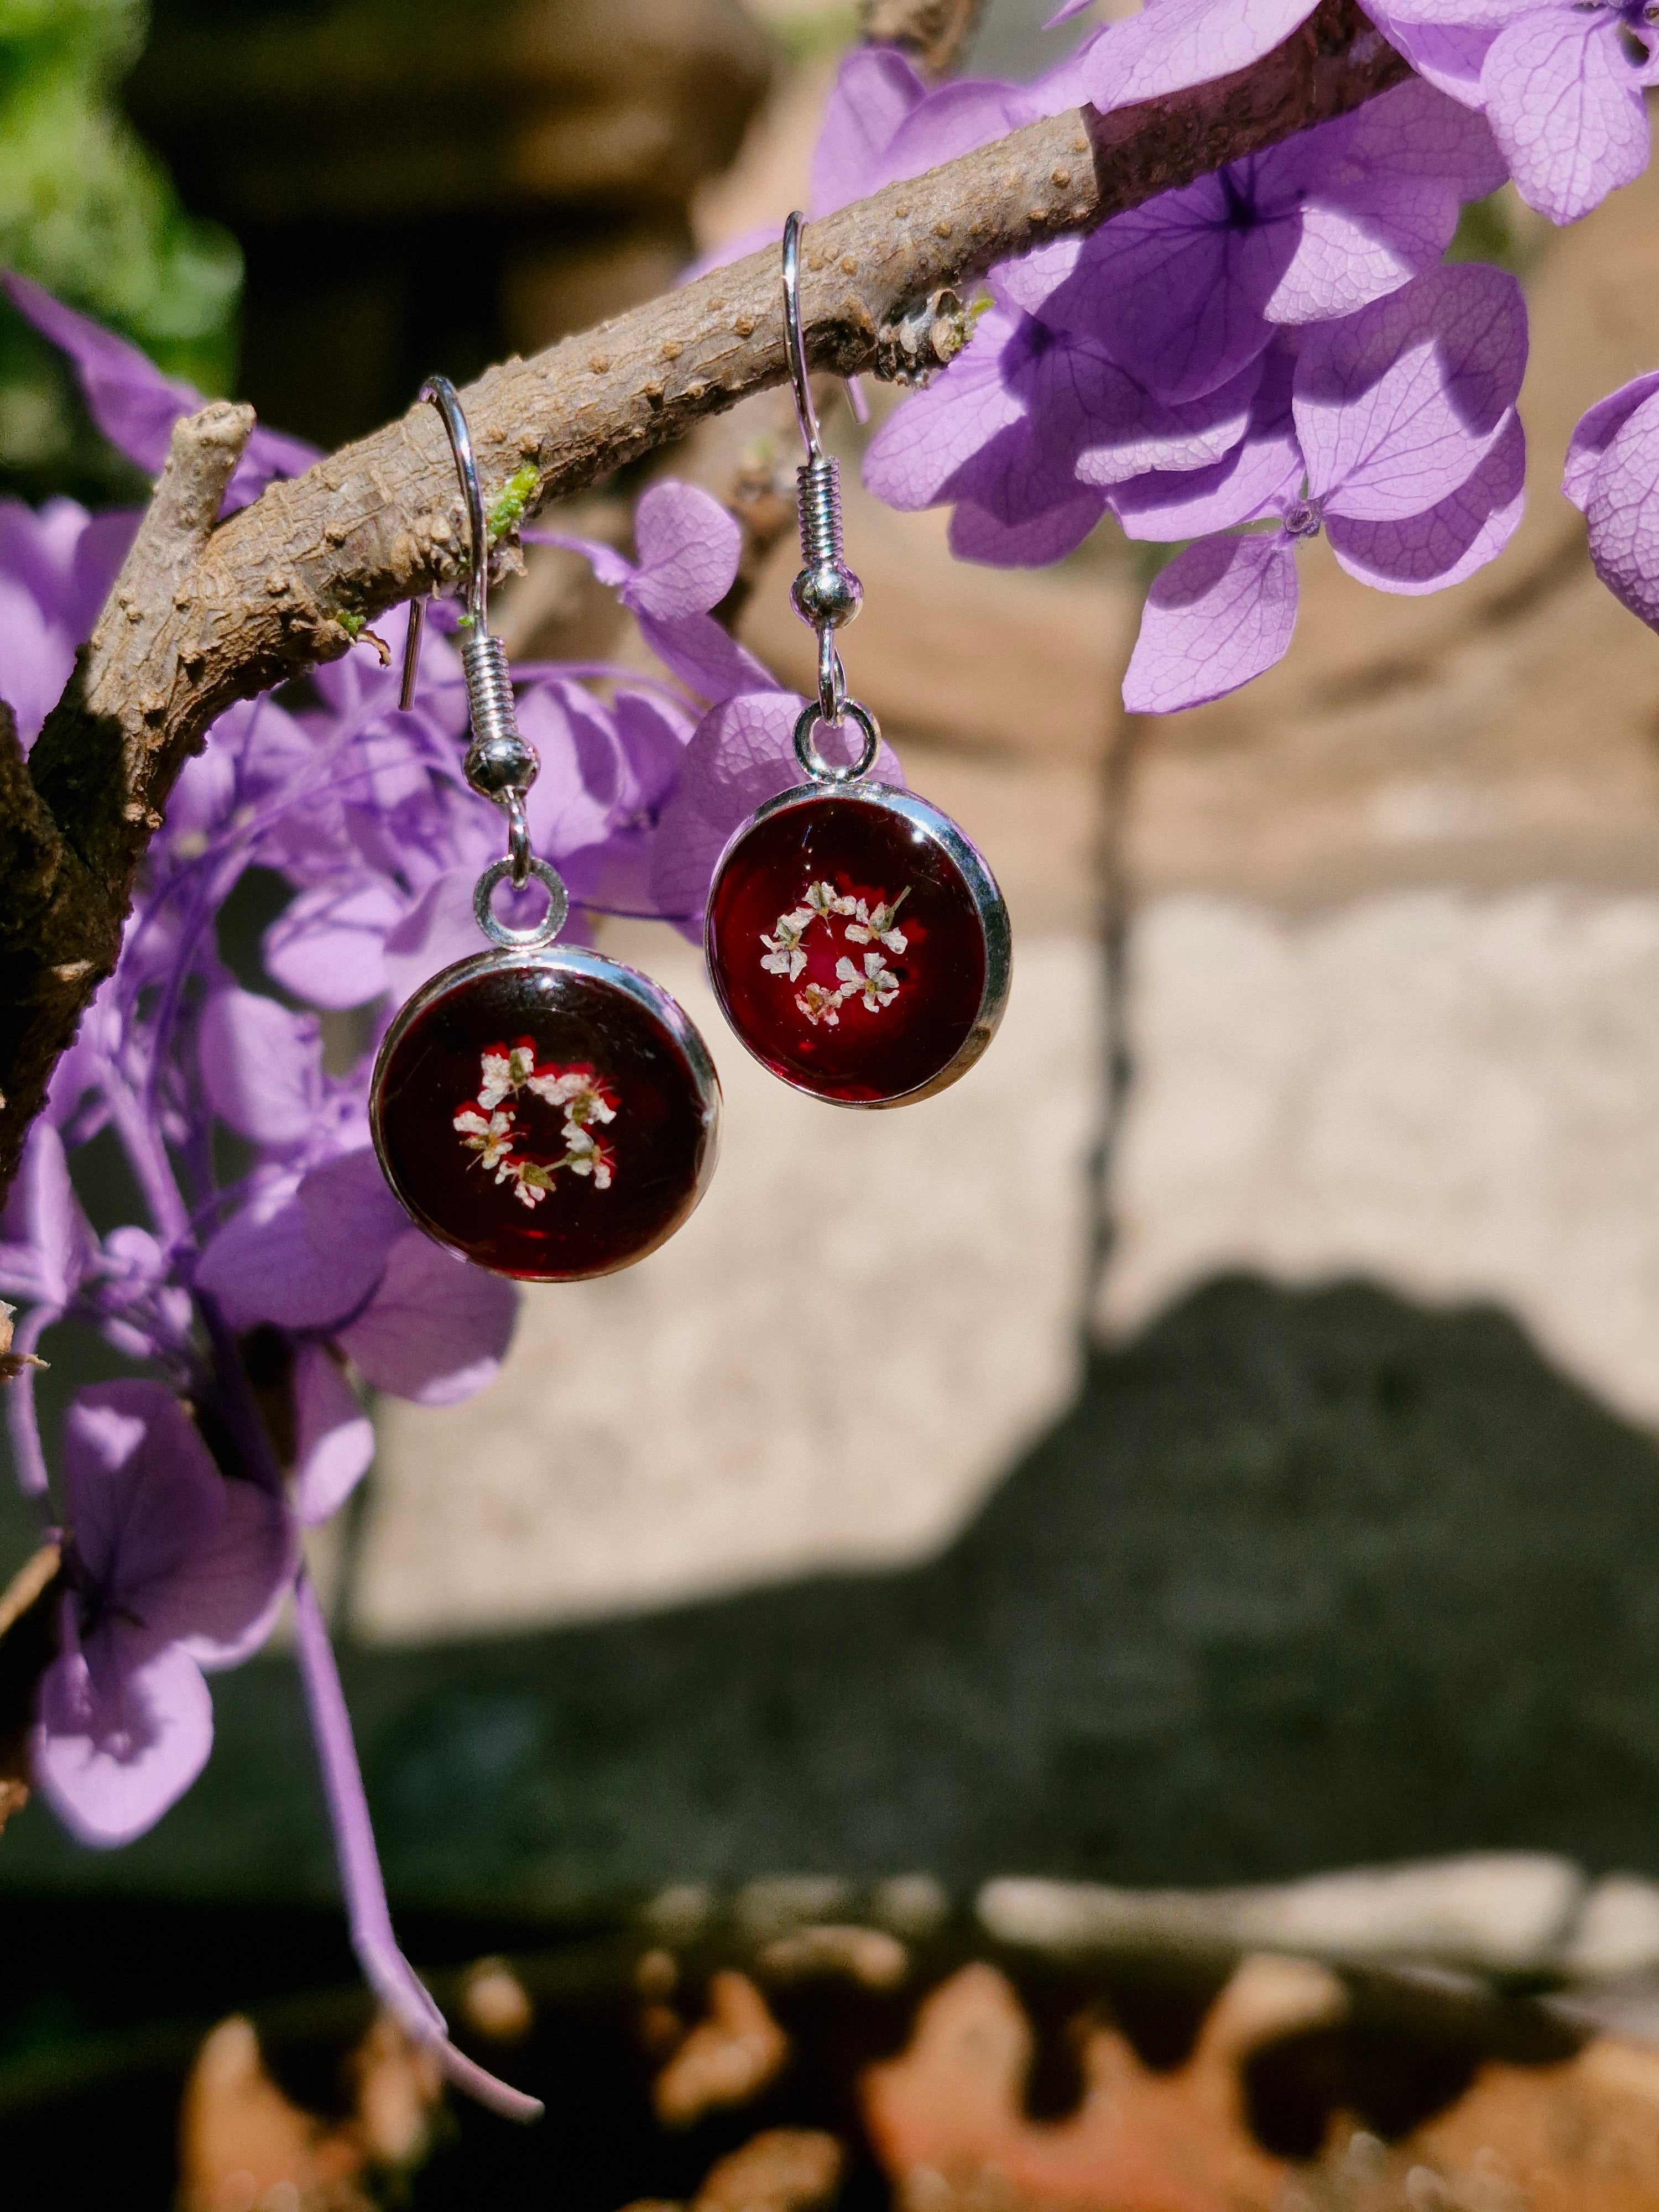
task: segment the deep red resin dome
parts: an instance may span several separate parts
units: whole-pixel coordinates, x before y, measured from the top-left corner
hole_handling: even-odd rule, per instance
[[[1006,915],[988,869],[956,826],[924,803],[878,786],[837,792],[814,786],[787,797],[742,831],[722,858],[711,895],[704,936],[712,981],[726,1017],[746,1047],[782,1080],[827,1100],[848,1105],[884,1105],[945,1086],[977,1058],[1000,1015],[1007,969]]]
[[[399,1014],[383,1046],[371,1090],[371,1121],[380,1159],[394,1191],[423,1230],[491,1271],[526,1279],[572,1280],[611,1273],[648,1255],[690,1214],[713,1171],[718,1142],[719,1085],[702,1039],[676,1002],[645,976],[572,947],[545,952],[480,955],[437,975]]]

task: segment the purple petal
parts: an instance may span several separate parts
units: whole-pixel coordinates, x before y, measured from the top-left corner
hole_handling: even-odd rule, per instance
[[[1140,629],[1123,683],[1124,707],[1133,713],[1165,714],[1200,704],[1236,690],[1276,663],[1288,648],[1295,621],[1297,592],[1292,543],[1280,532],[1206,539],[1187,549],[1159,573],[1148,592]]]
[[[37,514],[19,501],[0,501],[0,694],[13,708],[21,743],[27,751],[68,680],[77,647],[88,635],[112,584],[136,530],[137,516],[126,509],[93,518],[70,499],[52,499]]]
[[[525,542],[550,544],[579,554],[588,561],[599,581],[619,592],[631,583],[636,573],[634,563],[617,550],[605,544],[539,525],[525,525],[519,534]]]
[[[513,1284],[471,1266],[412,1229],[392,1245],[379,1289],[362,1314],[338,1334],[338,1342],[371,1385],[426,1406],[452,1405],[477,1392],[495,1378],[511,1340],[517,1316],[518,1294]]]
[[[678,787],[686,749],[696,726],[695,720],[673,708],[658,694],[627,688],[617,688],[612,703],[617,740],[626,770],[627,787],[622,801],[632,813],[658,809]]]
[[[1482,66],[1498,25],[1409,19],[1399,9],[1379,2],[1367,11],[1375,25],[1412,65],[1419,76],[1468,108],[1480,109],[1483,104],[1480,80]]]
[[[1085,81],[1092,104],[1103,111],[1145,100],[1214,80],[1243,68],[1276,48],[1312,13],[1316,0],[1148,0],[1139,13],[1111,26],[1089,52]]]
[[[1470,575],[1502,551],[1520,520],[1523,506],[1525,445],[1519,417],[1511,412],[1502,436],[1466,482],[1428,511],[1401,520],[1360,521],[1332,514],[1327,525],[1333,551],[1341,566],[1364,583],[1396,593],[1419,594],[1443,589]]]
[[[1496,30],[1512,20],[1523,8],[1554,4],[1554,0],[1391,0],[1383,10],[1391,21],[1400,17],[1421,24],[1446,27],[1469,26]]]
[[[297,1526],[283,1502],[245,1480],[221,1480],[222,1509],[206,1540],[196,1546],[172,1585],[168,1625],[179,1645],[207,1672],[235,1666],[252,1655],[268,1638],[290,1588],[299,1558]]]
[[[94,422],[108,441],[149,476],[158,475],[167,459],[173,422],[203,406],[203,396],[187,383],[166,377],[140,349],[61,304],[37,283],[9,272],[0,278],[14,306],[36,329],[70,356]]]
[[[431,882],[384,939],[384,984],[396,1001],[404,1001],[433,976],[458,962],[484,951],[486,944],[472,908],[476,871],[470,866],[448,871]]]
[[[1247,441],[1222,461],[1207,469],[1187,473],[1153,472],[1113,489],[1110,503],[1127,538],[1170,544],[1208,536],[1279,511],[1299,490],[1304,472],[1299,448],[1289,429],[1281,438]]]
[[[135,1380],[88,1387],[77,1392],[64,1419],[64,1482],[76,1555],[92,1587],[94,1615],[118,1619],[157,1642],[183,1642],[201,1663],[229,1664],[252,1650],[268,1632],[296,1558],[289,1519],[281,1502],[245,1480],[228,1481],[217,1471],[198,1431],[170,1391],[160,1383]]]
[[[1659,389],[1659,371],[1653,371],[1630,381],[1592,406],[1578,421],[1571,440],[1561,487],[1565,495],[1583,511],[1587,507],[1599,463],[1613,438],[1638,408]]]
[[[300,439],[255,424],[242,458],[227,489],[222,509],[228,515],[258,498],[270,482],[300,477],[323,458],[321,450]]]
[[[1054,294],[1067,283],[1075,273],[1085,242],[1081,238],[1069,237],[1050,241],[1018,259],[1000,264],[990,272],[986,283],[998,308],[1041,316]]]
[[[13,578],[0,573],[0,695],[13,711],[20,740],[26,752],[32,745],[53,705],[57,702],[72,671],[77,642],[66,626],[46,617],[34,597]]]
[[[692,613],[665,622],[641,613],[637,618],[642,637],[664,665],[693,692],[711,703],[762,687],[770,680],[766,666],[732,636],[709,613]]]
[[[1294,416],[1313,494],[1331,510],[1357,520],[1397,520],[1433,507],[1467,478],[1502,434],[1522,380],[1527,353],[1526,313],[1519,287],[1509,275],[1480,264],[1462,263],[1431,269],[1400,291],[1341,321],[1314,326],[1302,337],[1295,380]]]
[[[1295,232],[1295,250],[1277,273],[1263,271],[1262,312],[1273,322],[1303,323],[1346,315],[1395,289],[1437,261],[1454,234],[1462,202],[1484,198],[1504,182],[1505,166],[1486,121],[1420,82],[1399,86],[1352,115],[1289,142],[1276,155],[1285,176],[1296,186],[1296,204],[1286,211]],[[1245,246],[1259,251],[1259,232]],[[1263,170],[1276,157],[1261,157]]]
[[[372,1150],[350,1152],[309,1172],[297,1186],[286,1179],[263,1194],[222,1228],[210,1243],[197,1268],[197,1284],[218,1303],[229,1326],[240,1331],[263,1321],[293,1328],[328,1328],[362,1306],[378,1283],[392,1246],[408,1229],[408,1217],[384,1181]]]
[[[385,879],[360,879],[343,886],[324,886],[300,895],[267,931],[263,942],[264,965],[275,981],[315,1006],[344,1008],[368,1003],[387,989],[385,950],[387,933],[404,916],[406,902]]]
[[[933,167],[997,140],[1034,118],[1035,110],[1028,95],[1017,87],[996,80],[956,79],[933,90],[902,121],[890,142],[866,194],[888,183],[918,177]]]
[[[1632,412],[1611,440],[1596,471],[1585,507],[1591,556],[1598,575],[1620,602],[1650,626],[1659,629],[1659,392]]]
[[[927,88],[902,56],[889,46],[857,46],[844,58],[826,106],[811,164],[809,205],[814,216],[823,216],[866,196],[887,179],[883,165],[887,149],[908,112],[923,100]]]
[[[686,750],[680,789],[663,814],[650,879],[656,909],[691,934],[699,934],[712,871],[728,838],[764,800],[805,781],[793,747],[793,728],[805,702],[798,695],[775,689],[722,702],[702,718]],[[902,787],[905,779],[896,757],[884,739],[872,773],[879,781]],[[826,758],[838,758],[836,738],[820,730],[819,745]]]
[[[125,1844],[149,1828],[191,1785],[207,1761],[213,1737],[212,1699],[194,1660],[174,1644],[151,1650],[118,1630],[91,1639],[86,1650],[70,1650],[50,1665],[41,1680],[29,1753],[33,1776],[59,1818],[81,1843],[100,1848]]]
[[[1015,338],[1024,317],[994,307],[982,316],[969,346],[922,390],[906,399],[867,447],[862,465],[866,488],[891,506],[905,512],[927,507],[949,496],[948,487],[957,471],[1000,432],[1024,421],[1024,404],[1004,381],[1003,357]]]
[[[207,1100],[216,1115],[232,1129],[258,1143],[283,1147],[301,1144],[311,1133],[322,1098],[320,1027],[314,1017],[291,1012],[271,999],[234,988],[215,992],[204,1008],[198,1039],[198,1059]]]
[[[60,1309],[67,1306],[97,1261],[97,1243],[76,1194],[69,1172],[64,1146],[57,1126],[42,1116],[30,1127],[17,1174],[3,1209],[3,1234],[13,1255],[11,1284],[20,1293]]]
[[[173,423],[204,406],[204,396],[186,382],[166,377],[140,349],[69,308],[26,277],[6,272],[0,278],[15,308],[39,331],[70,356],[95,425],[110,443],[147,474],[157,476],[167,459]],[[272,478],[301,474],[321,457],[319,451],[299,440],[256,427],[224,497],[223,510],[228,514],[252,501]]]
[[[1282,340],[1265,356],[1262,379],[1254,399],[1247,436],[1224,459],[1204,469],[1182,473],[1154,471],[1115,486],[1109,495],[1112,508],[1129,538],[1173,542],[1207,536],[1280,510],[1299,493],[1305,471],[1290,410],[1295,356]]]
[[[1224,181],[1212,174],[1113,219],[1085,243],[1073,279],[1048,301],[1043,315],[1090,330],[1138,380],[1170,402],[1195,398],[1227,383],[1264,351],[1273,334],[1261,309],[1295,246],[1294,230],[1282,224],[1249,256],[1240,249],[1251,234],[1234,228]]]
[[[1076,489],[1060,503],[1021,519],[1008,520],[969,500],[961,500],[953,509],[948,535],[949,546],[957,558],[995,567],[1034,567],[1048,565],[1066,556],[1083,543],[1106,513],[1107,494],[1087,487]]]
[[[1384,167],[1394,175],[1441,181],[1462,202],[1483,198],[1503,185],[1508,170],[1487,121],[1424,82],[1409,81],[1365,103],[1348,116],[1287,143],[1305,148],[1324,173],[1322,180],[1328,190],[1352,187],[1360,175]]]
[[[706,613],[725,597],[736,578],[742,547],[742,530],[733,516],[708,493],[693,485],[671,480],[654,484],[639,500],[633,520],[639,568],[624,598],[637,614],[670,622],[684,616]]]
[[[532,685],[520,696],[518,717],[520,732],[537,748],[542,765],[526,806],[532,842],[538,851],[550,857],[588,843],[607,827],[623,782],[623,765],[613,718],[606,708],[580,685],[560,678]]]
[[[1079,482],[1109,489],[1152,470],[1177,472],[1208,468],[1239,446],[1250,423],[1254,399],[1261,381],[1261,362],[1258,358],[1226,385],[1197,400],[1173,406],[1160,401],[1119,369],[1099,380],[1094,393],[1095,409],[1074,472]]]
[[[330,1518],[348,1497],[372,1462],[375,1446],[374,1427],[328,1346],[309,1343],[298,1347],[293,1379],[297,1432],[293,1494],[295,1511],[304,1526],[316,1526]]]
[[[1571,222],[1600,203],[1610,191],[1642,173],[1648,163],[1649,132],[1640,84],[1618,43],[1624,25],[1618,11],[1550,6],[1530,9],[1500,30],[1484,62],[1481,81],[1486,114],[1522,199],[1559,224]]]

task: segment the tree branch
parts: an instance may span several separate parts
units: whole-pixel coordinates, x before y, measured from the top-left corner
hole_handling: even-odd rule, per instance
[[[15,915],[1,923],[0,1178],[9,1177],[54,1062],[117,953],[134,872],[179,766],[226,707],[347,650],[360,623],[401,599],[456,581],[464,567],[465,532],[443,426],[425,405],[264,495],[203,538],[204,506],[215,474],[228,481],[246,411],[218,405],[184,425],[138,545],[28,763],[29,793],[0,748],[0,776],[19,811],[0,831],[39,855]],[[812,224],[804,239],[803,302],[812,366],[847,376],[894,357],[900,325],[933,295],[1056,237],[1085,232],[1162,192],[1353,108],[1409,74],[1351,0],[1328,0],[1284,45],[1248,69],[1179,94],[1103,115],[1084,107],[1042,122]],[[589,483],[786,376],[777,256],[769,248],[525,361],[493,368],[463,394],[488,498],[513,477],[528,508]]]

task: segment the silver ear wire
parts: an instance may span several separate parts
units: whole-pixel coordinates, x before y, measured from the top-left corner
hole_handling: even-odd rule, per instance
[[[804,566],[792,586],[791,599],[800,618],[817,631],[818,641],[818,717],[827,726],[839,726],[848,704],[843,673],[834,633],[855,617],[861,603],[862,586],[844,562],[838,462],[825,453],[808,375],[799,301],[799,240],[805,219],[799,210],[788,216],[782,238],[782,272],[786,345],[795,406],[808,460],[797,472],[799,520]]]
[[[468,696],[471,738],[463,769],[472,788],[501,805],[509,816],[511,872],[514,885],[522,889],[532,868],[523,799],[538,772],[538,757],[518,731],[511,675],[505,648],[488,627],[489,541],[482,489],[465,416],[454,386],[447,378],[434,375],[422,384],[419,398],[435,405],[446,426],[467,514],[469,528],[468,634],[460,650]],[[412,601],[405,643],[400,703],[405,711],[412,705],[424,624],[425,600]]]

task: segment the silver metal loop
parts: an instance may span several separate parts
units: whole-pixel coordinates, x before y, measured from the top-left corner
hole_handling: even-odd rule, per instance
[[[417,401],[429,401],[439,411],[447,433],[467,514],[470,537],[468,608],[477,637],[488,635],[489,544],[482,489],[465,414],[453,385],[442,375],[433,375],[422,382]],[[405,641],[399,704],[405,712],[412,707],[425,625],[425,601],[412,601]]]
[[[798,719],[793,732],[793,750],[803,769],[814,781],[842,787],[865,778],[875,763],[881,740],[878,726],[871,714],[858,702],[843,697],[841,714],[834,718],[823,716],[817,704],[810,702]],[[817,749],[814,734],[821,723],[834,727],[845,720],[851,720],[863,733],[863,743],[858,757],[851,763],[837,764],[826,761]]]
[[[844,669],[836,646],[834,632],[827,629],[818,632],[817,715],[822,721],[831,726],[839,726],[848,704]]]
[[[785,224],[782,246],[782,271],[786,344],[795,405],[801,434],[810,457],[815,460],[822,457],[821,433],[809,381],[800,313],[799,289],[799,246],[805,219],[800,210],[791,212]]]
[[[562,880],[548,862],[528,859],[526,880],[532,877],[542,884],[548,895],[548,908],[539,922],[526,928],[515,928],[501,921],[495,914],[492,903],[495,891],[514,872],[514,859],[507,856],[490,864],[477,881],[473,901],[475,917],[481,932],[496,945],[516,950],[535,950],[553,943],[564,926],[568,912],[568,896]]]
[[[508,814],[509,833],[508,862],[514,889],[523,889],[528,879],[533,865],[526,817],[521,793],[511,789],[504,794],[501,802]]]
[[[489,544],[482,489],[465,417],[453,385],[442,375],[433,375],[422,382],[418,398],[430,402],[441,414],[447,433],[467,512],[470,536],[468,608],[478,635],[487,634]]]

